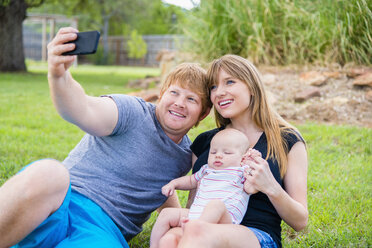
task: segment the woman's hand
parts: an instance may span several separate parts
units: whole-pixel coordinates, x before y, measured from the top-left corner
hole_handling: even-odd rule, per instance
[[[48,68],[49,76],[57,78],[62,77],[68,69],[73,63],[76,58],[76,56],[67,55],[67,56],[62,55],[62,53],[70,51],[75,48],[75,44],[71,43],[65,44],[67,42],[72,41],[76,39],[78,30],[74,28],[70,27],[64,27],[66,28],[61,28],[53,39],[48,45]]]

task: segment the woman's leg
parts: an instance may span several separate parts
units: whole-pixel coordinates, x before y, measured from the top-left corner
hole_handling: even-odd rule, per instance
[[[0,230],[1,236],[0,243],[0,247],[8,247],[17,243],[25,237],[48,217],[59,208],[63,201],[69,188],[69,172],[59,161],[48,159],[36,161],[32,164],[11,178],[0,187]]]
[[[159,242],[162,237],[173,227],[179,227],[181,224],[181,220],[183,217],[187,217],[189,211],[188,209],[178,208],[164,208],[160,213],[153,227],[150,240],[150,246],[151,248],[155,248],[159,247]]]
[[[185,226],[183,230],[183,235],[179,242],[178,247],[181,248],[199,247],[208,248],[216,248],[220,247],[222,248],[226,247],[233,248],[260,248],[260,245],[254,233],[244,226],[235,224],[214,224],[208,223],[204,221],[198,220],[190,220]]]

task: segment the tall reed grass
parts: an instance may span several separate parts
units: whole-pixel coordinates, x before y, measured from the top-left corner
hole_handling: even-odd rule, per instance
[[[234,53],[250,59],[255,63],[277,65],[314,63],[319,64],[338,63],[342,65],[349,63],[371,65],[372,61],[372,1],[366,0],[231,0],[218,1],[202,0],[199,8],[195,9],[188,22],[183,29],[188,38],[191,51],[207,61],[227,53]]]

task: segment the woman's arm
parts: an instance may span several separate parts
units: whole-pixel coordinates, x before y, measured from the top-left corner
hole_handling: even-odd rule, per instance
[[[297,231],[303,230],[306,226],[308,221],[307,196],[307,167],[308,169],[307,153],[304,142],[297,142],[290,151],[288,155],[288,167],[284,179],[284,186],[286,191],[282,190],[275,193],[269,197],[279,214],[285,222]]]
[[[253,168],[252,175],[247,177],[251,184],[258,190],[266,194],[269,198],[278,213],[283,220],[296,231],[304,229],[307,224],[308,219],[307,200],[307,154],[305,146],[303,142],[297,142],[290,151],[288,155],[288,166],[286,174],[284,178],[284,186],[286,190],[283,189],[273,176],[267,163],[267,161],[261,158],[256,158],[256,163],[248,163]]]

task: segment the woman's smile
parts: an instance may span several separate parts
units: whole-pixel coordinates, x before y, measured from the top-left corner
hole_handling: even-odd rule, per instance
[[[226,108],[227,107],[232,103],[233,103],[234,100],[230,99],[226,99],[228,100],[224,100],[218,101],[218,105],[222,108]]]

